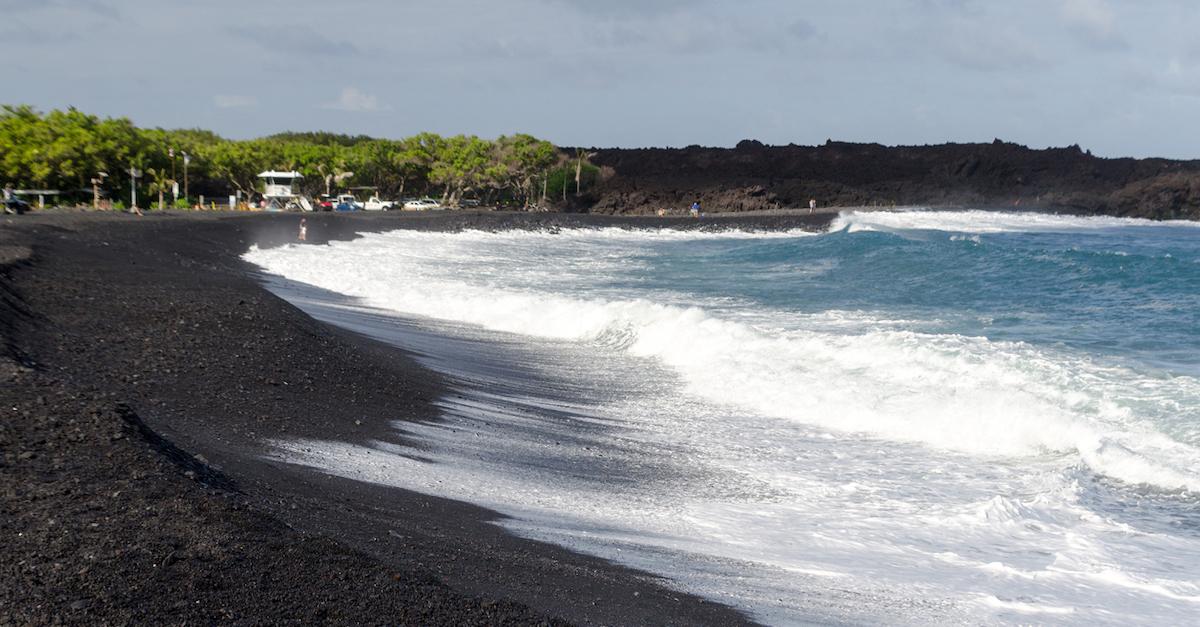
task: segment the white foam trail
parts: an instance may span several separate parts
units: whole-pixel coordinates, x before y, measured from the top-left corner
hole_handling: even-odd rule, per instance
[[[1012,232],[1065,232],[1134,227],[1142,228],[1151,227],[1198,228],[1200,223],[1192,221],[1155,221],[1143,219],[1102,216],[1078,216],[1028,212],[1019,213],[977,210],[952,211],[914,210],[910,211],[854,211],[841,213],[831,226],[833,232],[847,229],[851,232],[870,230],[934,230],[951,232],[980,234]]]
[[[691,395],[840,432],[853,432],[985,456],[1069,455],[1097,472],[1130,483],[1200,492],[1200,449],[1161,434],[1129,409],[1130,402],[1142,402],[1137,390],[1122,381],[1137,375],[1045,353],[1028,346],[970,337],[883,330],[845,335],[796,327],[787,312],[764,312],[727,320],[706,309],[645,300],[570,295],[571,283],[592,275],[619,274],[627,270],[625,258],[567,254],[555,267],[578,263],[561,277],[507,265],[494,251],[535,256],[548,245],[595,245],[598,240],[638,240],[643,234],[624,232],[584,232],[557,235],[520,233],[443,235],[395,232],[325,247],[291,247],[251,251],[246,258],[273,273],[359,298],[372,306],[438,319],[475,324],[493,330],[547,338],[594,342],[625,349],[633,355],[656,358],[679,373]],[[1200,383],[1180,376],[1174,384],[1200,406]],[[505,271],[536,277],[518,288],[505,286]],[[659,232],[651,238],[700,239],[711,235]]]

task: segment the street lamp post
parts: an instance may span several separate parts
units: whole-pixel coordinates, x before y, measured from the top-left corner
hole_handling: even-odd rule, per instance
[[[175,152],[173,147],[170,147],[168,152],[172,166],[172,174],[171,174],[173,205],[177,204],[179,192],[179,189],[176,177],[176,165]]]
[[[188,166],[190,162],[190,158],[189,154],[185,151],[183,151],[182,154],[184,166],[184,196],[185,200],[189,200],[188,185]]]
[[[131,211],[137,213],[138,213],[136,190],[136,179],[142,176],[142,172],[135,167],[129,167],[129,172],[131,179]]]

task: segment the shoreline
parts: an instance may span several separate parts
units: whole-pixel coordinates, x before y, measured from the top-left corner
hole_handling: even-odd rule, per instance
[[[355,442],[396,439],[391,420],[435,420],[432,402],[444,389],[437,376],[394,348],[315,321],[267,291],[240,256],[250,245],[271,246],[294,240],[297,214],[127,214],[46,213],[0,221],[0,331],[4,336],[4,405],[13,408],[2,435],[3,499],[8,534],[23,539],[5,547],[5,575],[17,584],[0,598],[0,619],[40,622],[59,615],[73,621],[281,619],[440,623],[545,623],[551,615],[577,623],[738,624],[750,619],[729,608],[663,587],[653,576],[542,543],[517,538],[490,523],[499,515],[464,503],[334,477],[264,459],[262,443],[275,438],[316,438]],[[595,227],[712,228],[692,218],[621,218],[568,214],[453,213],[441,214],[306,214],[313,245],[395,227],[434,230]],[[819,220],[770,216],[738,221],[733,227],[758,229],[813,228]]]

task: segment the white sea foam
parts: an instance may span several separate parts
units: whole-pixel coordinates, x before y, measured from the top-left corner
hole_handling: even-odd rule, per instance
[[[841,214],[834,222],[830,229],[837,231],[848,229],[852,232],[868,230],[932,230],[978,234],[1012,232],[1065,232],[1104,229],[1159,227],[1194,228],[1200,227],[1200,223],[1192,221],[1155,221],[1143,219],[1102,216],[1078,216],[1031,212],[1006,212],[975,210],[955,211],[914,210],[910,211],[852,211]]]
[[[246,257],[273,273],[359,298],[376,307],[517,334],[598,343],[662,361],[680,374],[688,392],[708,400],[842,432],[855,432],[973,454],[1015,457],[1047,454],[1070,455],[1100,473],[1131,483],[1200,491],[1200,448],[1172,440],[1131,415],[1127,402],[1140,400],[1137,391],[1120,383],[1132,373],[1112,372],[1023,345],[962,336],[932,335],[896,330],[841,334],[809,330],[784,322],[789,314],[766,312],[727,320],[703,308],[643,299],[604,298],[569,292],[569,283],[587,273],[621,273],[624,259],[580,256],[577,268],[556,278],[533,271],[537,279],[515,287],[504,285],[497,272],[514,270],[470,245],[487,242],[490,250],[520,246],[536,251],[546,242],[562,242],[563,234],[436,235],[396,232],[323,248],[297,247],[251,251]],[[611,231],[572,234],[581,243],[642,235]],[[703,238],[712,236],[683,232],[652,235],[656,238]],[[1200,384],[1182,379],[1178,384],[1200,399]]]
[[[297,246],[251,251],[246,258],[272,273],[354,297],[365,306],[498,332],[497,345],[529,352],[509,361],[606,390],[632,378],[639,397],[606,396],[570,402],[499,396],[489,387],[442,399],[443,423],[403,425],[407,440],[421,443],[421,462],[392,443],[365,447],[333,442],[277,442],[280,458],[346,476],[477,502],[512,516],[505,524],[515,531],[673,577],[684,588],[748,609],[767,622],[957,623],[1050,621],[1094,624],[1185,621],[1195,613],[1200,587],[1194,569],[1200,541],[1184,533],[1146,531],[1088,505],[1094,481],[1200,492],[1199,416],[1200,384],[1188,377],[1159,378],[1071,353],[978,337],[914,332],[907,320],[860,310],[811,314],[743,308],[736,302],[659,289],[631,289],[626,281],[657,262],[646,245],[699,245],[722,234],[569,231],[560,233],[447,234],[389,233],[324,247]],[[435,358],[448,339],[420,345],[427,362],[466,382],[471,376]],[[537,417],[548,407],[578,416],[575,422]],[[356,306],[329,315],[333,322],[352,320]],[[382,323],[365,331],[387,337],[386,314]],[[1189,498],[1152,491],[1136,498]],[[471,362],[487,361],[486,352],[470,349]],[[483,363],[488,378],[505,369]]]

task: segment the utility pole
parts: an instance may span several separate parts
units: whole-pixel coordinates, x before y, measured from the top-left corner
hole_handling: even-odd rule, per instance
[[[172,169],[171,179],[172,185],[172,192],[173,200],[172,207],[177,204],[179,193],[179,188],[176,176],[176,165],[175,152],[173,147],[170,147],[168,153],[171,161]]]
[[[129,171],[131,182],[131,212],[138,213],[136,191],[136,179],[141,177],[142,173],[138,168],[130,166]]]
[[[182,154],[184,166],[184,197],[186,201],[189,197],[188,190],[188,166],[190,162],[190,157],[187,152],[183,151]]]

